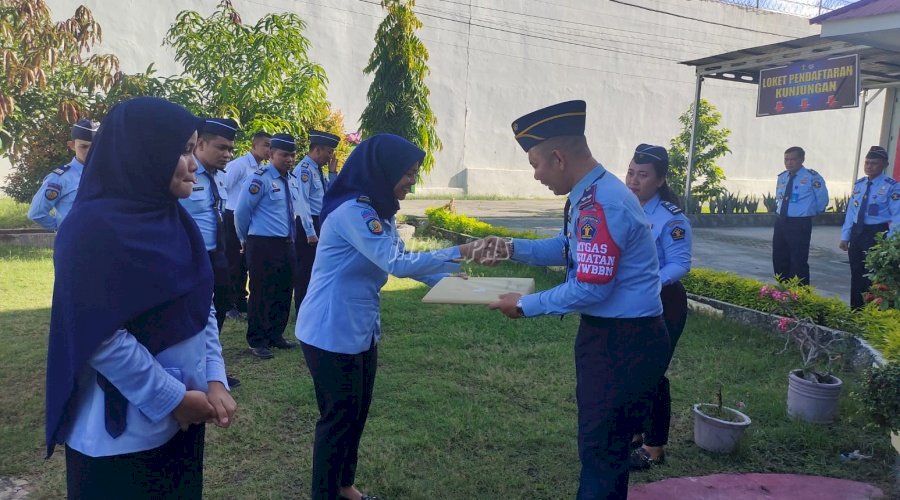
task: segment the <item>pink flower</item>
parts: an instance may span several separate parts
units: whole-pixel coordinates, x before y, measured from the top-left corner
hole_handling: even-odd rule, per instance
[[[778,323],[778,329],[783,332],[786,332],[790,326],[793,322],[792,319],[788,318],[781,318]]]
[[[361,131],[356,131],[358,132],[349,133],[345,135],[345,140],[350,143],[354,145],[358,145],[362,139],[362,135]]]
[[[762,297],[766,297],[768,294],[769,288],[768,286],[764,286],[760,289],[759,296]]]

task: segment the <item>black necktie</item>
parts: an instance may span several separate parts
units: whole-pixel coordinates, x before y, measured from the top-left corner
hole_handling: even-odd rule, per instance
[[[322,172],[321,167],[317,166],[316,166],[315,170],[317,171],[322,185],[323,187],[323,193],[328,190],[327,189],[327,182],[325,177],[323,173]]]
[[[791,199],[794,181],[796,173],[789,174],[789,178],[782,201],[781,207],[779,212],[779,216],[783,217],[787,217],[788,212],[788,208]]]
[[[567,270],[571,267],[569,260],[570,250],[568,225],[570,217],[571,200],[568,197],[565,204],[564,213],[564,222],[563,226],[564,244],[564,254],[566,262],[566,266]]]
[[[292,194],[289,185],[288,180],[284,175],[278,178],[280,178],[284,186],[286,196],[287,204],[287,209],[289,230],[289,234],[291,241],[295,241],[295,229],[294,214],[292,202]]]
[[[870,189],[873,183],[871,180],[867,182],[867,186],[861,202],[857,216],[856,223],[860,228],[857,230],[861,230],[863,226],[868,204],[868,198],[870,191]]]
[[[216,251],[219,252],[224,251],[225,242],[224,233],[224,224],[222,212],[222,200],[218,190],[215,178],[209,171],[204,171],[203,174],[208,178],[213,198],[213,209],[216,215]]]

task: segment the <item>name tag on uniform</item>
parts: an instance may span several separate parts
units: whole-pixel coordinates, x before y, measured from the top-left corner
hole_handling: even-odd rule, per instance
[[[795,192],[794,191],[791,195],[791,201],[792,203],[800,201],[799,200],[799,193]]]

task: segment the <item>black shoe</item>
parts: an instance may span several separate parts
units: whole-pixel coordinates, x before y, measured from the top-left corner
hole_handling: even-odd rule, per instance
[[[282,349],[292,349],[298,347],[299,343],[294,341],[290,341],[282,337],[275,341],[270,343],[271,347]]]
[[[252,354],[258,358],[263,359],[270,359],[274,357],[274,355],[270,349],[266,347],[251,347],[250,350],[251,354]]]
[[[233,389],[240,386],[241,383],[239,379],[230,376],[226,376],[226,378],[228,385],[230,389]]]
[[[632,451],[629,457],[629,467],[633,470],[646,470],[654,466],[665,464],[665,454],[656,459],[651,458],[650,454],[642,446]]]

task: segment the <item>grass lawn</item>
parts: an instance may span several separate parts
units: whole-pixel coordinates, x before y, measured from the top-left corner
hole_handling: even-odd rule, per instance
[[[478,306],[423,305],[420,300],[427,289],[413,280],[391,279],[383,293],[383,331],[376,394],[361,449],[358,485],[385,499],[452,498],[574,498],[578,472],[572,347],[577,321],[575,316],[513,321]],[[675,408],[667,465],[632,476],[632,483],[723,472],[784,472],[822,475],[870,482],[890,493],[894,452],[885,433],[866,429],[849,394],[856,386],[857,377],[846,372],[841,421],[827,427],[788,421],[785,410],[787,373],[800,359],[791,353],[775,355],[783,343],[770,334],[711,317],[691,315],[670,370]],[[300,351],[278,351],[274,360],[258,361],[245,350],[245,323],[228,321],[222,335],[228,369],[244,383],[233,392],[239,407],[234,426],[225,430],[208,427],[205,490],[209,498],[306,498],[314,427],[317,416],[312,385]],[[43,385],[52,273],[49,250],[26,250],[0,246],[0,317],[2,321],[0,355],[0,476],[30,479],[39,498],[64,496],[64,459],[62,451],[43,462]],[[753,423],[735,455],[719,456],[700,451],[692,442],[691,403],[712,401],[718,383],[722,382],[727,405],[742,401]],[[473,274],[535,276],[539,290],[558,284],[560,274],[510,264],[496,269],[474,268]],[[858,462],[841,462],[838,453],[857,450],[874,458]]]

